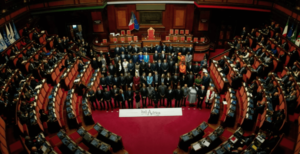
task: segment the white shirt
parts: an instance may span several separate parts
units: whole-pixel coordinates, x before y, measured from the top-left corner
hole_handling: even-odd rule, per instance
[[[128,62],[126,61],[125,60],[122,64],[125,72],[129,71],[128,70],[128,66],[127,68],[128,65]]]

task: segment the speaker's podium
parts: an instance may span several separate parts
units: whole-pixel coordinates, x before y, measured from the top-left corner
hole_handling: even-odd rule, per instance
[[[155,46],[156,44],[160,44],[161,39],[159,35],[155,34],[155,28],[154,30],[151,26],[147,31],[147,35],[146,37],[142,37],[143,45],[144,46],[152,46],[150,45]]]

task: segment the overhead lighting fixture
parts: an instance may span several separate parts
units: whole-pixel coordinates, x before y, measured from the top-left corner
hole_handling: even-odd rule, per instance
[[[95,20],[94,23],[96,24],[100,24],[101,22],[101,20]]]
[[[203,23],[206,23],[208,19],[201,19],[202,24]]]
[[[300,10],[300,6],[296,6],[296,10]]]

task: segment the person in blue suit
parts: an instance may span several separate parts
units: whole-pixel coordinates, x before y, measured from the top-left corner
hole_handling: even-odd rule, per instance
[[[206,89],[209,85],[210,81],[210,77],[208,73],[206,72],[205,72],[203,77],[202,80],[202,85],[205,86]]]
[[[142,52],[140,52],[139,56],[139,60],[141,63],[143,59],[143,55]]]
[[[148,85],[152,85],[153,81],[153,77],[151,73],[149,73],[149,75],[147,77],[147,83]]]
[[[133,57],[132,55],[132,60],[134,64],[137,62],[139,62],[139,55],[136,53],[134,53]]]
[[[148,63],[150,58],[148,54],[147,55],[147,51],[143,57],[144,61],[144,62]]]
[[[162,50],[160,45],[156,44],[155,49],[158,53],[161,53]]]

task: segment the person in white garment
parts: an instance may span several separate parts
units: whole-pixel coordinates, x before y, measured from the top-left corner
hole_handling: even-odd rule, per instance
[[[215,92],[213,87],[212,87],[208,90],[207,91],[205,100],[206,106],[206,108],[210,108],[215,95]]]

